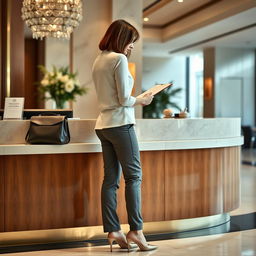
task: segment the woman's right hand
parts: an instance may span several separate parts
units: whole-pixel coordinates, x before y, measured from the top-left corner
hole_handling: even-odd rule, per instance
[[[151,103],[154,97],[152,94],[153,93],[147,93],[149,94],[145,94],[143,97],[139,98],[136,98],[136,103],[139,104],[144,105],[142,106],[149,105]]]

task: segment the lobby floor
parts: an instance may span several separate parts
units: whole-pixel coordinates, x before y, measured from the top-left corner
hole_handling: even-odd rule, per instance
[[[248,228],[244,228],[247,230],[242,230],[238,227],[241,231],[210,235],[181,238],[149,242],[160,247],[155,251],[147,252],[132,251],[129,255],[153,255],[166,256],[164,255],[183,256],[229,256],[256,256],[256,231],[255,227],[256,197],[256,166],[247,164],[241,164],[241,195],[242,199],[240,208],[232,212],[231,213],[231,217],[251,213],[253,217],[252,220],[254,223],[254,229]],[[127,255],[127,250],[122,250],[115,246],[113,251],[111,254],[108,246],[93,246],[91,247],[86,247],[62,249],[58,249],[37,251],[14,253],[7,253],[3,255],[18,256],[38,256],[42,255],[47,256],[81,256],[92,255],[97,256],[125,254]],[[256,162],[256,150],[247,150],[242,152],[242,160]]]
[[[235,256],[256,256],[256,229],[252,230],[217,235],[213,235],[201,237],[167,240],[157,241],[153,242],[160,247],[156,251],[146,252],[137,252],[135,251],[128,254],[126,250],[120,250],[116,247],[112,254],[107,246],[100,246],[81,248],[63,249],[31,252],[4,254],[5,255],[30,256],[38,256],[42,255],[47,256],[82,256],[91,255],[95,256],[114,255],[122,255],[122,254],[134,256],[144,256],[148,255],[165,256],[201,256],[228,256],[226,255]]]

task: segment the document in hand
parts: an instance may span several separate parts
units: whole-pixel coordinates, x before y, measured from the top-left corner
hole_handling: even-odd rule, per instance
[[[169,83],[165,84],[160,84],[156,85],[153,87],[144,92],[138,96],[137,97],[137,98],[141,98],[145,96],[146,94],[151,93],[153,94],[151,95],[155,95],[165,89],[173,85],[172,83]]]

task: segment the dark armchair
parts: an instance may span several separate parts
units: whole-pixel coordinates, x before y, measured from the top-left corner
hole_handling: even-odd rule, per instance
[[[243,148],[252,148],[256,147],[256,135],[253,130],[251,126],[242,126],[242,134],[244,137],[244,143],[242,147]]]

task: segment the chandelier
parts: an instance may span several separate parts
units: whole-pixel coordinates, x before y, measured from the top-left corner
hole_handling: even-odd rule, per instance
[[[66,38],[68,39],[74,28],[78,26],[80,21],[82,20],[82,0],[24,0],[22,10],[22,18],[26,23],[31,30],[32,30],[33,38],[40,39],[47,37]]]

